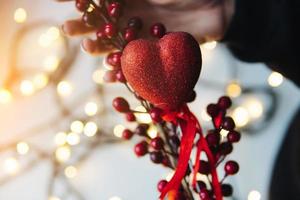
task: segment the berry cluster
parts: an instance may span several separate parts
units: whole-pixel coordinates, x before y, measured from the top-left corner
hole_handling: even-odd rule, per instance
[[[112,103],[113,107],[119,112],[124,114],[127,121],[137,123],[135,130],[125,129],[121,136],[128,141],[135,135],[142,138],[140,142],[135,145],[134,150],[135,154],[139,157],[148,155],[153,163],[162,165],[175,170],[177,165],[179,154],[181,138],[177,133],[177,128],[174,123],[168,122],[163,119],[163,111],[145,100],[135,93],[127,83],[121,69],[121,61],[122,51],[127,43],[140,37],[141,31],[144,27],[143,22],[139,17],[133,17],[128,20],[126,25],[122,27],[120,18],[124,14],[125,2],[121,0],[99,0],[98,4],[92,0],[76,0],[76,6],[79,11],[83,13],[82,19],[85,24],[96,28],[97,43],[105,50],[117,49],[107,55],[106,61],[110,66],[110,70],[105,73],[104,80],[107,82],[118,82],[124,84],[128,89],[140,102],[145,109],[144,114],[148,114],[152,120],[151,125],[157,127],[159,133],[157,137],[151,138],[148,134],[149,124],[139,123],[136,119],[136,114],[142,111],[132,110],[127,100],[122,97],[115,98]],[[211,104],[207,106],[207,113],[211,116],[214,128],[205,135],[199,130],[200,138],[195,145],[196,146],[200,143],[205,147],[201,150],[206,153],[208,159],[199,159],[195,161],[195,165],[190,165],[186,173],[185,178],[175,196],[175,200],[189,200],[194,199],[193,195],[193,191],[198,193],[200,200],[220,200],[224,196],[231,196],[233,191],[231,185],[222,183],[227,176],[236,174],[239,169],[238,163],[234,161],[227,161],[224,166],[225,176],[220,182],[218,179],[216,170],[220,163],[225,160],[227,155],[231,153],[233,149],[233,143],[240,141],[240,133],[235,130],[235,124],[232,118],[226,116],[226,110],[233,104],[229,98],[224,96],[219,99],[217,104]],[[160,23],[155,23],[149,29],[149,34],[155,38],[162,38],[166,33],[166,29],[164,25]],[[199,179],[195,184],[190,184],[189,178],[195,168],[199,173],[207,176],[208,183]],[[160,180],[157,186],[158,191],[162,192],[164,188],[167,184],[167,180]],[[228,133],[226,137],[221,135],[221,130],[226,130]],[[196,95],[194,91],[189,98],[192,102]]]

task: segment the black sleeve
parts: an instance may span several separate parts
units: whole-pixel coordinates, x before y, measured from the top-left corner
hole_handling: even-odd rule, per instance
[[[228,46],[235,56],[244,61],[251,62],[264,62],[274,70],[281,73],[299,86],[300,86],[300,4],[300,0],[236,0],[235,5],[235,13],[223,40]]]

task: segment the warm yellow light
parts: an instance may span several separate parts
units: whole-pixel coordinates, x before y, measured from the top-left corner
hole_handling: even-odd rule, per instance
[[[121,198],[117,196],[112,196],[114,197],[109,198],[109,200],[123,200]]]
[[[60,146],[62,147],[58,147],[55,152],[56,159],[60,162],[66,162],[68,159],[69,161],[69,159],[71,155],[71,151],[70,147],[66,146]]]
[[[255,190],[254,190],[250,192],[249,192],[248,196],[248,200],[260,200],[261,199],[261,195],[260,192],[259,192]]]
[[[83,131],[84,126],[83,122],[82,122],[78,120],[74,121],[73,121],[70,126],[70,130],[75,133],[82,133]]]
[[[84,127],[84,134],[89,137],[93,137],[97,132],[98,131],[98,127],[96,123],[94,122],[90,122],[92,121],[88,122],[87,122]]]
[[[47,199],[50,200],[61,200],[61,199],[55,196],[51,196]]]
[[[203,46],[203,47],[208,50],[212,50],[217,46],[217,42],[215,41],[209,41],[211,42],[207,42],[201,45]]]
[[[0,89],[0,103],[3,104],[8,103],[12,100],[12,96],[10,91],[6,89]]]
[[[34,87],[33,82],[32,82],[28,80],[23,80],[20,85],[20,90],[22,94],[28,96],[33,94],[34,92]]]
[[[60,32],[58,28],[53,26],[54,27],[51,27],[48,29],[46,34],[48,35],[49,39],[53,41],[57,40],[60,36]]]
[[[27,17],[27,13],[25,9],[23,8],[19,8],[15,10],[14,14],[14,18],[15,22],[20,23],[22,23],[26,21]]]
[[[240,96],[240,95],[242,91],[242,89],[240,85],[237,82],[233,82],[229,84],[228,85],[226,89],[226,92],[228,96],[232,97],[236,97]]]
[[[76,133],[70,132],[67,136],[66,140],[69,145],[76,145],[80,143],[80,136]]]
[[[51,72],[55,71],[58,67],[60,63],[60,59],[56,56],[51,55],[49,56],[48,56],[44,59],[43,64],[44,69],[49,72]]]
[[[25,142],[19,142],[16,147],[18,153],[22,155],[24,155],[28,153],[30,148],[29,149],[29,145]]]
[[[277,87],[281,85],[283,81],[283,77],[280,73],[276,72],[272,72],[269,76],[268,78],[268,82],[271,87]]]
[[[232,116],[234,120],[237,127],[242,127],[248,124],[249,122],[249,114],[247,110],[243,107],[239,107],[235,108],[232,114]]]
[[[152,138],[154,138],[158,136],[158,132],[156,126],[152,125],[151,125],[148,130],[148,132],[147,132],[149,137]]]
[[[35,75],[33,79],[33,83],[35,87],[36,88],[40,89],[46,86],[48,82],[48,78],[47,75],[40,73],[42,74],[39,74]]]
[[[208,115],[206,110],[202,110],[201,114],[201,118],[205,121],[210,121],[211,119],[212,118]]]
[[[255,98],[250,98],[252,99],[247,100],[244,105],[248,112],[251,118],[256,119],[260,117],[261,117],[261,114],[262,116],[264,110],[262,102]]]
[[[57,146],[61,146],[65,144],[66,142],[67,134],[64,132],[58,132],[55,136],[54,141]]]
[[[72,166],[69,166],[65,168],[64,173],[67,178],[72,178],[76,177],[78,172],[76,167]]]
[[[19,164],[18,160],[16,158],[10,157],[11,158],[7,158],[4,162],[4,171],[9,174],[13,175],[17,173],[18,172],[20,167]]]
[[[153,122],[152,121],[151,116],[147,113],[136,113],[134,114],[138,122],[150,124],[149,123]],[[142,112],[146,112],[146,111],[145,107],[141,106],[139,106],[134,109],[137,111]]]
[[[90,102],[86,103],[86,104],[84,108],[86,115],[91,116],[93,116],[97,113],[98,109],[98,105],[94,102]]]
[[[115,126],[113,131],[115,136],[118,137],[122,137],[122,134],[125,128],[123,125],[120,124]]]
[[[72,93],[73,89],[72,85],[68,82],[66,81],[62,81],[58,83],[57,87],[57,91],[59,95],[64,96],[68,96]]]
[[[102,69],[98,69],[94,71],[92,75],[92,78],[95,83],[99,84],[103,84],[104,82],[103,78],[105,74],[105,71]]]
[[[60,32],[58,28],[56,27],[50,27],[46,32],[41,34],[39,37],[38,42],[40,46],[44,47],[48,47],[56,40],[60,37]]]

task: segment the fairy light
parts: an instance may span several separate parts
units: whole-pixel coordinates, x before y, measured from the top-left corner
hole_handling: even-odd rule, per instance
[[[34,76],[33,81],[34,87],[40,89],[46,86],[48,82],[48,78],[46,74],[40,73],[42,74],[38,74]]]
[[[271,87],[277,87],[281,85],[283,81],[283,77],[280,73],[276,72],[272,72],[269,76],[268,78],[268,82]]]
[[[87,122],[84,127],[84,130],[83,131],[85,135],[89,137],[93,137],[97,132],[98,131],[98,127],[96,123],[91,121],[89,122]]]
[[[86,103],[86,104],[84,108],[84,112],[85,110],[86,115],[91,116],[93,116],[97,113],[98,109],[98,105],[94,102],[90,102]]]
[[[242,89],[240,85],[236,82],[232,82],[228,84],[226,88],[226,92],[228,96],[232,97],[236,97],[240,96],[240,95],[242,91]]]
[[[211,42],[207,42],[202,45],[205,49],[210,50],[216,49],[214,48],[217,46],[217,42],[215,41],[209,41]]]
[[[55,136],[54,141],[57,146],[60,146],[65,144],[66,142],[67,134],[64,132],[58,132]]]
[[[122,137],[122,134],[125,128],[123,125],[119,124],[120,125],[116,125],[114,128],[113,132],[116,137]]]
[[[27,13],[25,9],[23,8],[19,8],[15,10],[14,14],[14,18],[15,22],[20,23],[24,23],[26,21],[27,17]]]
[[[4,171],[8,173],[9,174],[13,175],[17,173],[18,172],[20,167],[19,164],[18,160],[16,158],[10,157],[11,158],[7,158],[4,162]]]
[[[202,110],[201,113],[201,117],[204,121],[208,121],[207,122],[211,120],[211,117],[208,115],[206,110]]]
[[[248,200],[260,200],[261,199],[261,195],[260,192],[259,192],[255,190],[254,190],[250,192],[249,192],[248,196]]]
[[[41,34],[39,37],[38,42],[40,46],[44,47],[48,47],[56,40],[60,37],[60,32],[58,28],[53,26],[54,27],[50,27],[46,32]]]
[[[147,132],[149,137],[153,139],[154,138],[158,136],[158,132],[156,126],[151,125],[148,130]]]
[[[235,108],[232,114],[232,116],[234,120],[237,127],[243,127],[248,124],[250,119],[249,118],[249,112],[243,107],[239,107]]]
[[[68,144],[73,146],[76,145],[80,143],[80,136],[76,133],[70,132],[67,136],[66,140]]]
[[[121,198],[117,196],[112,196],[114,197],[109,198],[109,200],[123,200]]]
[[[77,168],[73,166],[69,166],[65,168],[64,173],[67,178],[73,178],[77,176],[78,172]]]
[[[58,161],[61,162],[66,162],[68,159],[69,161],[69,159],[71,155],[71,151],[70,147],[66,146],[60,146],[62,147],[58,147],[55,152],[55,156]]]
[[[3,104],[9,103],[12,99],[12,96],[10,91],[6,89],[0,89],[0,103]]]
[[[59,82],[57,86],[57,90],[58,94],[65,97],[70,95],[72,93],[73,89],[72,85],[68,82],[66,81],[63,81]]]
[[[20,90],[22,94],[28,96],[33,94],[34,92],[34,87],[33,82],[32,82],[28,80],[23,80],[20,85]]]
[[[60,32],[58,28],[54,26],[52,27],[50,27],[47,31],[46,33],[51,40],[53,41],[57,40],[60,36]]]
[[[101,69],[98,69],[94,71],[92,75],[92,78],[95,83],[99,84],[103,84],[104,82],[103,78],[105,74],[105,70]]]
[[[137,120],[138,121],[142,123],[146,123],[148,124],[152,122],[151,116],[147,113],[135,113],[135,116]],[[146,111],[145,107],[141,106],[139,106],[134,109],[137,111],[142,112],[146,112]]]
[[[70,130],[75,133],[82,133],[84,128],[84,126],[83,122],[82,122],[78,120],[74,121],[73,121],[70,126]]]
[[[260,117],[261,117],[261,114],[262,116],[264,110],[262,102],[255,98],[252,98],[246,101],[244,106],[247,110],[251,118],[256,119]]]
[[[17,151],[20,155],[24,155],[28,153],[30,148],[28,144],[25,142],[19,142],[16,146]]]
[[[51,72],[55,71],[58,67],[60,63],[60,59],[56,56],[52,55],[50,55],[46,57],[43,62],[43,66],[46,71]]]

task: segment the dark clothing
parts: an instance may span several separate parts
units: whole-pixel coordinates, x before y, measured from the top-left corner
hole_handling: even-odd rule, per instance
[[[298,86],[300,86],[300,50],[298,50],[300,47],[300,0],[236,0],[235,11],[232,21],[223,40],[236,57],[244,61],[251,62],[264,62],[274,70],[279,72],[294,82]],[[287,133],[276,160],[274,168],[270,190],[270,200],[300,200],[300,113],[299,110]]]

